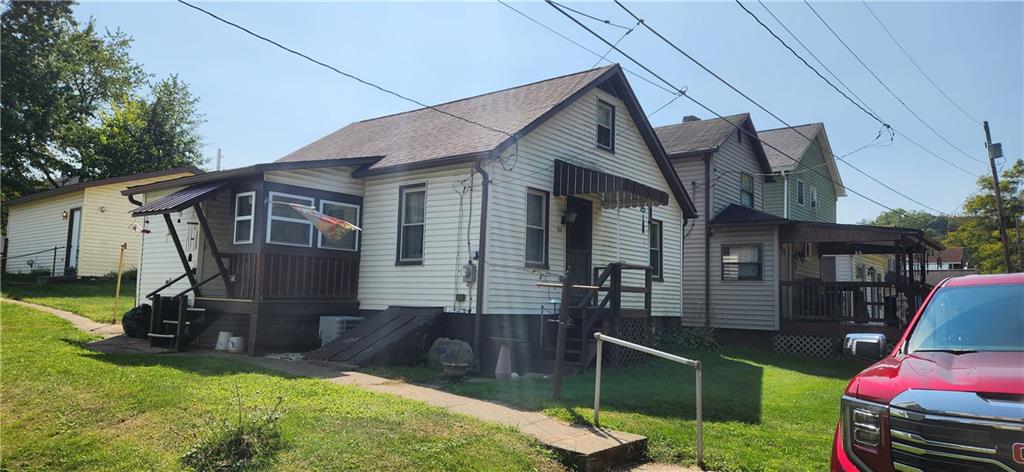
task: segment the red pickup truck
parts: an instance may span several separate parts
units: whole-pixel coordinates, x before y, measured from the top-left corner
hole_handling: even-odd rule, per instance
[[[831,471],[938,471],[961,472],[988,471],[1024,471],[1024,274],[1014,274],[959,277],[945,280],[933,289],[893,350],[885,355],[886,337],[878,334],[850,334],[844,341],[844,352],[859,357],[884,357],[851,380],[841,401],[841,414],[832,449]]]

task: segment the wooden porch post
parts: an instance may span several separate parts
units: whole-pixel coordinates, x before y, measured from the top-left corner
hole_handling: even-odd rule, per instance
[[[199,220],[201,229],[206,240],[224,283],[226,292],[229,298],[234,298],[234,284],[229,275],[228,271],[223,262],[222,255],[219,250],[205,214],[198,202],[193,207]]]
[[[197,285],[197,281],[194,273],[191,267],[173,223],[172,219],[169,213],[164,213],[163,216],[171,236],[175,247],[186,274],[192,286]],[[199,290],[198,288],[194,290],[196,296],[199,296]]]

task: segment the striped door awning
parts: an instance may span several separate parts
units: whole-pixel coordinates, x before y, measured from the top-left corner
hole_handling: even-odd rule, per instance
[[[669,200],[668,193],[645,185],[624,177],[616,176],[603,172],[574,165],[561,160],[555,160],[554,173],[554,196],[588,195],[599,195],[603,208],[610,208],[646,207],[667,205]]]

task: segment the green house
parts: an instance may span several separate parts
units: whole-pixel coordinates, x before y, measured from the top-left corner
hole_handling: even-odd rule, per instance
[[[813,123],[794,127],[760,131],[757,136],[767,144],[764,148],[772,170],[773,179],[765,179],[764,194],[764,211],[791,220],[830,223],[837,222],[837,199],[846,195],[845,190],[832,153],[823,123]]]

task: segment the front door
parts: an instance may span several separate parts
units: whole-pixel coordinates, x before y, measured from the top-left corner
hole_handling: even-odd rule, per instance
[[[72,276],[76,275],[77,270],[79,246],[79,238],[81,227],[81,208],[75,208],[68,211],[68,231],[66,245],[65,266],[64,271],[66,276]]]
[[[592,203],[588,200],[572,197],[567,197],[566,208],[566,214],[575,214],[575,221],[566,225],[566,259],[567,269],[572,269],[574,284],[589,284],[591,280],[592,230]]]

